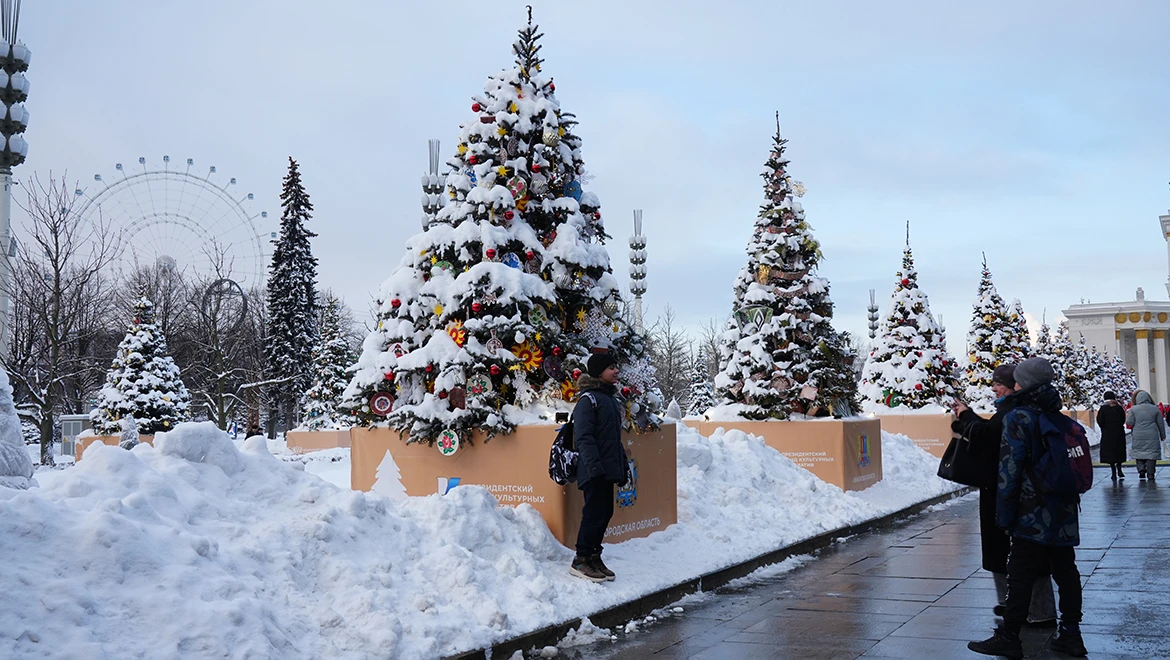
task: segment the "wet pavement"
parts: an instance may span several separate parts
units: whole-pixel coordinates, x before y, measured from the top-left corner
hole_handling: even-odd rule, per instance
[[[997,600],[990,574],[980,569],[977,500],[971,495],[943,509],[925,513],[895,527],[845,540],[817,553],[816,559],[786,574],[720,589],[683,604],[684,612],[649,623],[614,642],[603,642],[565,653],[560,657],[626,660],[649,658],[741,659],[802,658],[981,658],[966,648],[967,641],[986,638],[999,621],[991,611]],[[1078,565],[1084,586],[1083,636],[1091,658],[1170,658],[1170,489],[1155,484],[1170,483],[1170,469],[1160,482],[1139,481],[1132,472],[1120,486],[1111,482],[1108,470],[1097,469],[1095,487],[1083,497]],[[1067,658],[1046,648],[1054,629],[1027,628],[1023,631],[1024,649],[1028,658]]]

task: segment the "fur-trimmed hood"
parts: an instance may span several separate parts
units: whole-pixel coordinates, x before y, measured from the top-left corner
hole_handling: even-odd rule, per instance
[[[579,391],[583,392],[591,390],[600,390],[612,396],[616,394],[616,389],[614,385],[606,383],[599,378],[592,376],[585,372],[582,372],[577,382]]]

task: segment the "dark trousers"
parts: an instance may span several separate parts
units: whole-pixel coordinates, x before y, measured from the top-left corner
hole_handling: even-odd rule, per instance
[[[1062,623],[1079,626],[1082,616],[1082,595],[1079,571],[1075,563],[1075,551],[1073,547],[1048,546],[1013,537],[1008,564],[1008,592],[1003,623],[1009,632],[1018,634],[1027,618],[1035,580],[1050,571],[1059,591],[1059,610]]]
[[[614,483],[598,478],[580,485],[584,498],[581,521],[576,546],[577,555],[583,557],[601,554],[603,537],[614,511]]]

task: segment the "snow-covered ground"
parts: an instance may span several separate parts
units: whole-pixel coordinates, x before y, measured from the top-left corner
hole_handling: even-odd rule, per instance
[[[235,443],[208,423],[184,425],[132,450],[95,445],[75,467],[37,472],[40,488],[22,492],[0,489],[0,548],[7,564],[0,580],[0,657],[77,657],[426,658],[458,653],[591,613],[844,525],[872,519],[957,488],[935,477],[937,461],[904,437],[882,433],[884,480],[860,493],[846,493],[817,479],[753,437],[736,430],[707,437],[681,426],[678,434],[679,523],[649,537],[606,547],[606,562],[619,574],[616,582],[595,585],[568,575],[572,551],[560,545],[531,506],[500,507],[486,489],[463,485],[446,494],[397,501],[347,489],[349,462],[346,449],[301,456],[274,456],[262,437]]]

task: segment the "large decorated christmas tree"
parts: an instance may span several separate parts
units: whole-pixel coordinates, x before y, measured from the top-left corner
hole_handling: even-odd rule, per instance
[[[340,315],[340,300],[327,294],[321,302],[318,342],[313,351],[312,384],[305,394],[302,403],[302,413],[303,425],[310,430],[326,430],[351,426],[348,415],[337,410],[337,405],[349,381],[347,369],[354,361],[353,353],[344,335]]]
[[[889,311],[881,323],[876,340],[863,369],[860,392],[866,403],[891,407],[904,406],[911,409],[920,409],[931,403],[946,405],[955,397],[957,385],[952,375],[954,364],[945,347],[945,338],[930,311],[928,298],[919,287],[907,231],[907,242],[903,257],[902,269],[897,273]]]
[[[778,127],[764,173],[765,195],[748,248],[748,261],[737,278],[734,289],[734,313],[722,338],[719,357],[720,369],[715,381],[718,397],[745,420],[786,419],[793,414],[850,414],[856,409],[857,391],[851,368],[854,357],[845,334],[836,332],[831,325],[833,306],[829,296],[829,282],[815,273],[822,254],[797,198],[803,194],[803,186],[789,177],[784,153],[786,142]]]
[[[582,188],[585,169],[574,117],[560,108],[552,78],[543,74],[538,31],[530,14],[513,47],[515,66],[489,77],[482,93],[474,95],[469,119],[462,127],[446,181],[447,203],[427,230],[409,239],[407,255],[380,290],[377,328],[367,337],[342,403],[363,424],[387,423],[415,441],[434,442],[451,451],[478,429],[488,437],[513,431],[523,409],[541,403],[570,402],[577,394],[575,378],[592,351],[611,351],[622,366],[621,391],[627,402],[627,425],[651,426],[662,403],[642,339],[619,316],[621,301],[618,282],[612,274],[598,197]]]
[[[133,415],[138,433],[151,434],[172,429],[177,423],[187,419],[190,396],[180,377],[179,369],[168,353],[166,340],[161,330],[154,322],[154,304],[143,295],[134,302],[134,321],[119,346],[103,387],[99,393],[96,407],[91,414],[94,430],[101,435],[121,435],[123,417]]]
[[[984,257],[982,273],[977,296],[973,309],[972,321],[968,336],[968,361],[965,372],[966,380],[964,399],[974,411],[984,413],[993,411],[995,396],[991,386],[992,373],[996,367],[1011,360],[1011,342],[1015,334],[1015,328],[1011,323],[1005,311],[1005,304],[993,284],[990,271]]]
[[[1126,402],[1139,387],[1136,376],[1132,370],[1126,365],[1120,356],[1115,355],[1106,359],[1105,376],[1106,389],[1114,393],[1118,401]]]
[[[1008,340],[1004,361],[1011,364],[1018,364],[1031,356],[1031,342],[1024,311],[1020,299],[1013,299],[1010,305],[1005,307],[1005,312],[1009,325],[1010,334]]]

